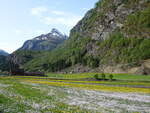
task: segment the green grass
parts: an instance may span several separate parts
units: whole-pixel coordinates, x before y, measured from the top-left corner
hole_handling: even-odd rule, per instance
[[[55,113],[99,113],[99,111],[88,110],[88,109],[83,108],[79,105],[70,105],[66,103],[68,98],[68,97],[72,96],[71,100],[74,99],[74,94],[77,95],[75,94],[82,96],[79,98],[83,98],[83,96],[89,96],[87,95],[83,95],[84,91],[87,90],[93,92],[91,91],[96,91],[105,92],[109,94],[110,92],[121,93],[129,94],[132,93],[143,95],[148,95],[150,94],[150,90],[147,88],[141,88],[131,87],[134,86],[146,86],[150,87],[149,76],[144,76],[144,81],[147,79],[149,81],[145,82],[141,82],[143,81],[142,76],[136,79],[135,75],[132,75],[132,76],[135,76],[132,78],[128,77],[131,75],[121,74],[117,74],[113,76],[123,81],[85,81],[81,80],[77,81],[72,79],[78,79],[91,77],[92,78],[95,73],[72,74],[52,74],[52,73],[48,75],[52,77],[38,77],[16,76],[0,77],[0,111],[4,113],[16,113],[20,112],[24,113],[29,112],[37,112],[44,113],[48,112]],[[150,103],[136,102],[131,101],[134,105],[141,106],[141,104],[143,104],[147,106]],[[60,78],[70,78],[70,80],[57,80],[51,79],[55,77]],[[100,108],[103,110],[107,113],[114,112],[107,108]],[[118,101],[125,104],[129,102],[129,100],[125,100],[119,99],[121,100],[116,100]],[[73,93],[72,90],[76,89],[80,90],[80,94],[79,92]],[[112,100],[114,98],[107,97],[107,98]],[[121,86],[119,85],[129,85],[127,86]],[[71,96],[68,92],[72,92]],[[125,112],[128,110],[124,109],[123,111]],[[100,85],[96,84],[95,83],[100,83],[98,84]],[[122,76],[121,78],[119,77]],[[66,101],[63,100],[65,99]],[[131,113],[133,112],[128,112]]]
[[[78,79],[89,78],[93,78],[94,73],[93,75],[93,73],[89,73],[75,74],[61,74],[51,73],[46,74],[49,76],[47,77],[53,77],[51,78],[55,77],[53,78],[67,79]]]
[[[75,83],[79,84],[77,83],[82,84],[89,84],[93,85],[91,84],[104,85],[110,85],[111,86],[112,85],[119,86],[134,87],[141,87],[139,86],[146,87],[150,87],[150,82],[139,82],[141,81],[137,82],[131,81],[133,82],[127,81],[86,81],[78,80],[80,81],[72,80],[59,80],[47,79],[43,80],[45,81],[54,82],[58,82],[71,83]],[[42,80],[40,79],[34,79],[37,80]]]
[[[143,87],[150,87],[150,76],[136,75],[129,75],[119,74],[113,75],[116,80],[114,81],[109,80],[107,81],[98,81],[95,79],[93,79],[93,76],[96,75],[91,73],[83,74],[69,74],[65,75],[61,74],[51,74],[53,73],[49,74],[49,77],[34,77],[30,76],[32,77],[27,76],[29,77],[23,76],[16,76],[15,79],[22,80],[22,79],[25,80],[36,80],[34,81],[40,80],[54,82],[59,82],[72,83],[76,83],[85,84],[83,83],[90,84],[94,84],[107,85],[111,85],[122,86],[137,87],[135,86],[140,87],[140,86]],[[109,79],[109,77],[107,76],[105,77]],[[5,77],[6,79],[9,77]],[[100,75],[102,74],[97,74]],[[12,78],[11,76],[10,78]]]
[[[150,94],[150,90],[147,88],[141,88],[127,87],[113,86],[101,85],[91,84],[93,85],[89,84],[75,83],[61,82],[57,82],[42,80],[27,80],[27,82],[31,83],[42,84],[46,84],[52,86],[57,86],[62,87],[66,86],[64,87],[74,88],[85,89],[90,90],[101,91],[112,92],[127,93],[137,93],[146,94]]]
[[[118,80],[122,80],[135,81],[145,81],[150,82],[150,76],[148,75],[134,75],[130,74],[132,75],[128,74],[116,74],[115,73],[114,78]]]
[[[43,113],[47,112],[58,113],[77,113],[77,112],[81,113],[85,112],[86,113],[91,112],[76,106],[71,106],[64,103],[58,100],[58,98],[65,98],[63,97],[67,94],[63,92],[63,91],[58,88],[58,89],[55,87],[50,87],[46,85],[33,85],[25,82],[23,83],[17,79],[13,78],[0,78],[0,107],[0,111],[4,113],[16,113],[20,112],[25,113],[28,111],[33,112],[39,112]],[[52,92],[52,95],[46,95],[48,94],[48,90]],[[58,94],[54,94],[53,91],[56,91],[57,93]],[[53,106],[54,107],[49,107],[51,106]],[[4,85],[5,85],[7,86],[2,86]],[[2,83],[3,85],[1,86]],[[47,105],[48,107],[46,107]]]
[[[94,78],[94,75],[96,74],[101,75],[101,73],[87,73],[75,74],[61,74],[51,73],[46,74],[49,75],[47,76],[51,78],[55,77],[53,78],[68,79],[79,79],[90,78]],[[136,81],[150,81],[150,76],[148,75],[140,75],[126,74],[113,74],[113,78],[117,80],[121,80]],[[111,74],[106,74],[106,78],[109,78],[109,75]]]

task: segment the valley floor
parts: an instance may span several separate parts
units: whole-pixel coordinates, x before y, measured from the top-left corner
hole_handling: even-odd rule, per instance
[[[39,77],[21,77],[0,77],[0,113],[150,113],[150,83],[148,78],[147,81],[109,81],[95,81],[93,80],[80,78],[80,80],[70,79],[62,79]]]

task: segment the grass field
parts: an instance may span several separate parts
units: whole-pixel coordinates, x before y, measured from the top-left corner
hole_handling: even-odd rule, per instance
[[[93,78],[95,74],[101,75],[101,73],[88,73],[74,74],[61,74],[51,73],[46,74],[48,75],[48,77],[56,78],[65,79],[80,79],[89,78]],[[118,80],[122,80],[135,81],[150,81],[150,75],[139,75],[125,74],[113,74],[114,78]],[[109,78],[107,77],[111,74],[106,74],[106,78]]]
[[[59,74],[51,74],[47,77],[26,77],[18,76],[0,77],[0,113],[150,113],[150,76],[143,76],[135,75],[117,74],[113,76],[116,81],[97,81],[93,79],[88,79],[94,77],[95,73],[87,73],[89,74],[83,73],[85,74],[65,74],[67,75]]]

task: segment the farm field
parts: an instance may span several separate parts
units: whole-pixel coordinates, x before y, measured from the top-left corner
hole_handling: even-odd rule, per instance
[[[150,113],[150,76],[131,75],[125,74],[119,74],[113,75],[116,80],[114,81],[102,81],[94,80],[94,73],[87,73],[82,74],[48,74],[48,77],[42,77],[14,76],[0,77],[0,113]],[[105,78],[108,78],[107,74]]]

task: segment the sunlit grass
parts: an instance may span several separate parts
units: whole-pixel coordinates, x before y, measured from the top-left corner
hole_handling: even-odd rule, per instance
[[[129,95],[131,94],[146,95],[150,95],[150,90],[147,88],[138,88],[119,86],[121,84],[136,85],[145,86],[149,86],[149,82],[141,82],[117,81],[93,81],[73,80],[65,80],[53,79],[45,77],[31,77],[14,76],[9,77],[0,77],[0,111],[4,112],[8,111],[10,113],[16,113],[20,112],[24,113],[29,112],[40,112],[45,113],[43,112],[62,113],[97,113],[90,110],[85,109],[78,105],[70,105],[59,100],[65,99],[63,98],[67,99],[67,95],[72,97],[75,93],[71,93],[71,95],[68,95],[68,92],[72,91],[73,89],[78,90],[82,92],[79,96],[84,96],[81,94],[85,91],[91,91],[91,92],[95,91],[101,93],[105,92],[105,93],[109,94],[113,93]],[[119,102],[125,102],[125,100],[120,99]],[[136,105],[141,105],[141,102],[137,102]],[[146,105],[149,103],[144,103],[142,104]],[[106,108],[107,111],[110,108]],[[101,83],[99,84],[94,84],[96,83]],[[111,99],[113,98],[108,98]]]
[[[43,84],[47,84],[53,86],[62,86],[62,87],[66,86],[80,88],[92,90],[106,91],[113,92],[125,92],[140,93],[146,93],[150,94],[150,90],[147,88],[138,88],[124,87],[120,87],[116,86],[118,87],[114,86],[116,87],[112,86],[98,85],[84,84],[79,84],[81,83],[77,84],[71,83],[57,82],[58,83],[49,81],[34,80],[29,80],[26,82],[36,83]]]
[[[139,86],[144,87],[150,87],[150,82],[148,81],[141,81],[141,79],[132,81],[128,80],[122,80],[122,79],[120,80],[118,79],[114,81],[109,80],[107,81],[97,81],[96,79],[94,80],[95,79],[91,80],[84,80],[77,78],[80,80],[68,79],[61,79],[57,78],[45,77],[25,76],[11,76],[7,77],[0,77],[0,79],[6,79],[10,78],[12,79],[16,78],[14,79],[27,80],[42,80],[56,82],[61,82],[76,83],[80,83],[95,84],[99,84],[114,85],[119,85],[132,86],[136,86],[134,87],[138,86],[141,87]],[[147,80],[149,80],[148,76],[146,76],[147,78]],[[123,75],[121,76],[125,76],[127,75]]]
[[[72,106],[59,101],[59,99],[64,98],[65,95],[67,94],[58,88],[53,87],[45,85],[32,84],[26,83],[23,79],[22,81],[18,79],[11,77],[11,78],[6,77],[2,78],[1,76],[0,81],[0,112],[5,113],[20,113],[18,112],[24,113],[28,113],[26,112],[33,113],[43,113],[47,112],[56,113],[91,113],[91,111],[89,110],[83,109],[79,107],[81,106]],[[52,91],[56,91],[58,93],[54,94],[53,94],[54,92]],[[51,92],[52,94],[50,95],[49,93]]]
[[[93,78],[94,74],[95,73],[87,73],[73,74],[61,74],[51,73],[46,74],[49,76],[47,77],[51,77],[65,79],[76,79],[89,78]]]
[[[85,73],[73,74],[61,74],[51,73],[46,74],[49,76],[47,77],[53,78],[68,79],[79,79],[90,78],[94,78],[94,75],[96,74],[101,75],[101,73]],[[150,76],[148,75],[140,75],[126,74],[113,74],[114,79],[120,80],[124,80],[137,81],[150,81]],[[109,79],[109,75],[111,74],[107,73],[105,74],[107,79],[108,77]]]
[[[143,86],[144,87],[145,86],[150,87],[150,82],[136,82],[122,81],[82,81],[78,80],[80,81],[70,80],[57,80],[45,79],[48,81],[61,82],[76,83],[80,83],[95,84],[99,84],[114,85],[120,85],[135,86]],[[39,78],[38,80],[40,80]]]
[[[40,78],[40,79],[43,78],[47,79],[49,78],[64,79],[80,79],[82,82],[82,79],[87,79],[94,78],[94,75],[99,74],[97,75],[101,75],[101,73],[87,73],[71,74],[64,74],[50,73],[45,74],[49,76],[47,77],[42,77],[38,76],[40,77],[34,76],[16,76],[14,77],[29,78],[37,78],[35,79]],[[138,81],[143,82],[141,81],[146,82],[150,82],[150,75],[141,75],[125,74],[113,74],[113,78],[119,81],[119,80],[126,81],[132,81],[136,82]],[[109,79],[110,74],[108,73],[105,74],[107,79]],[[5,78],[11,77],[12,76],[9,76]]]

